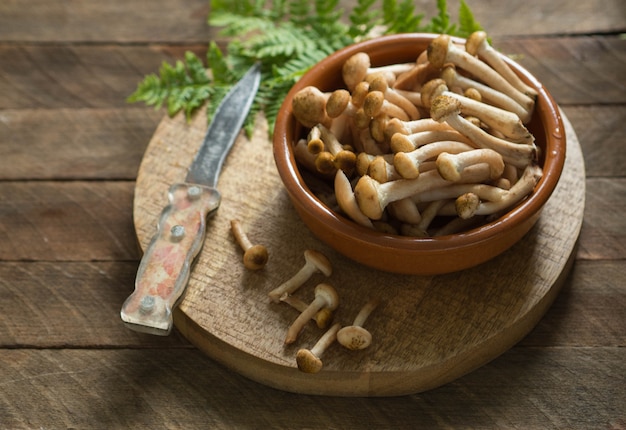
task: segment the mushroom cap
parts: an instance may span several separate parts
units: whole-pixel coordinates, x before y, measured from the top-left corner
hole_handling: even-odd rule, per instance
[[[456,211],[459,217],[463,219],[468,219],[472,217],[476,211],[480,204],[480,199],[478,195],[472,192],[468,192],[461,195],[455,200],[455,205]]]
[[[371,333],[361,326],[346,326],[339,330],[337,334],[337,341],[343,346],[351,350],[359,350],[364,349],[370,346],[372,338]]]
[[[432,118],[440,122],[445,120],[449,115],[460,114],[461,103],[456,98],[444,95],[442,95],[435,98],[432,102],[430,112]]]
[[[451,39],[449,35],[443,34],[434,39],[430,43],[427,48],[427,56],[428,60],[434,67],[441,68],[446,62],[449,47],[451,43]]]
[[[317,373],[323,368],[323,363],[321,359],[313,354],[310,350],[306,349],[299,349],[296,355],[296,362],[299,370],[305,373]]]
[[[482,31],[475,31],[467,38],[465,46],[468,53],[472,55],[477,55],[478,52],[483,44],[487,40],[487,36],[486,32]]]
[[[342,70],[342,76],[348,88],[353,88],[360,82],[364,80],[368,69],[370,68],[371,64],[370,58],[368,54],[360,51],[348,59],[344,64]]]
[[[307,262],[308,263],[312,264],[320,270],[327,277],[331,276],[332,272],[332,265],[330,261],[326,256],[319,252],[314,250],[304,250],[304,257]]]
[[[441,92],[448,90],[447,84],[445,80],[441,78],[436,78],[430,80],[424,84],[420,91],[421,99],[422,103],[426,106],[431,106],[432,100],[443,93]]]
[[[315,288],[314,292],[316,299],[319,297],[324,297],[326,304],[324,307],[332,311],[338,307],[339,303],[339,296],[337,292],[334,287],[329,284],[325,283],[319,283]]]
[[[293,98],[292,105],[294,116],[304,125],[308,127],[312,127],[319,123],[324,123],[326,120],[326,113],[325,108],[326,102],[326,98],[322,92],[317,87],[311,86],[307,86],[299,91]]]
[[[246,250],[243,257],[244,266],[249,269],[253,270],[257,270],[263,268],[267,262],[269,257],[268,251],[266,247],[262,245],[255,245]]]
[[[327,114],[332,118],[335,118],[341,115],[342,111],[343,113],[351,100],[351,95],[347,90],[343,89],[338,89],[333,92],[328,99],[326,105]]]
[[[380,184],[368,175],[363,175],[358,181],[355,187],[354,192],[358,205],[364,215],[373,220],[378,220],[382,217],[383,211],[380,200],[379,193],[379,188]]]

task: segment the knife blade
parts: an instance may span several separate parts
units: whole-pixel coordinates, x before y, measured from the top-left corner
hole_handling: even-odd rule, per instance
[[[152,238],[139,264],[133,293],[124,301],[120,314],[126,326],[136,331],[165,336],[169,334],[173,326],[173,310],[183,298],[194,262],[204,243],[207,219],[218,210],[222,197],[216,187],[222,165],[236,139],[247,116],[260,83],[260,64],[255,64],[229,92],[218,107],[210,124],[201,146],[189,168],[184,182],[172,185],[168,192],[168,204],[160,214],[156,233]]]

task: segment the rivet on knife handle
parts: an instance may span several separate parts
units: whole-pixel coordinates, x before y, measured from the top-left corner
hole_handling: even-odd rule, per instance
[[[135,290],[127,299],[123,305],[121,313],[122,320],[135,330],[160,335],[169,335],[173,325],[172,309],[182,299],[189,277],[192,263],[202,247],[206,229],[206,219],[218,209],[220,202],[220,195],[216,189],[199,185],[177,184],[171,187],[169,193],[169,204],[163,211],[159,219],[157,232],[151,241],[140,263],[135,283]]]

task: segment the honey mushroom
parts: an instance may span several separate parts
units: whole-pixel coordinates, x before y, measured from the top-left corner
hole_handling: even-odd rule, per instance
[[[412,179],[418,177],[420,173],[420,165],[426,161],[435,158],[444,152],[454,154],[470,151],[475,148],[463,142],[448,140],[441,141],[437,141],[421,146],[414,150],[409,152],[397,152],[394,156],[393,163],[397,172],[405,179]],[[451,180],[443,175],[441,176],[445,179]]]
[[[534,163],[526,167],[519,179],[509,190],[503,190],[501,198],[490,201],[481,201],[473,215],[493,215],[516,204],[530,194],[542,176],[542,169]],[[440,214],[447,215],[456,214],[456,207],[448,204],[440,209]]]
[[[351,184],[348,178],[343,171],[338,170],[335,177],[334,186],[336,198],[340,209],[351,219],[364,227],[373,228],[371,220],[361,212],[355,199]]]
[[[238,219],[233,219],[231,222],[231,230],[237,242],[244,251],[243,258],[243,262],[245,267],[251,270],[258,270],[264,268],[267,262],[269,257],[268,249],[264,246],[259,244],[253,245],[249,239],[241,223]]]
[[[269,298],[276,303],[280,303],[280,298],[285,294],[291,294],[297,290],[302,285],[315,273],[321,273],[327,277],[331,276],[332,272],[332,267],[331,263],[327,257],[318,251],[308,249],[304,251],[305,264],[301,268],[300,270],[289,279],[268,293]]]
[[[379,305],[379,301],[376,297],[368,301],[360,310],[354,320],[352,325],[341,328],[337,333],[337,342],[349,350],[361,350],[370,346],[372,339],[371,333],[363,327],[364,324],[371,314],[377,307]]]
[[[432,102],[431,107],[431,117],[438,121],[444,121],[471,140],[477,147],[484,148],[490,148],[500,153],[504,161],[519,167],[524,167],[536,159],[536,146],[534,144],[524,144],[514,143],[497,137],[490,134],[473,124],[462,116],[460,112],[461,104],[456,98],[445,95],[437,96]]]
[[[460,103],[460,111],[465,116],[473,116],[478,118],[484,123],[492,129],[501,133],[510,140],[519,143],[530,144],[534,142],[533,136],[525,126],[519,116],[513,111],[494,106],[477,100],[473,97],[469,97],[465,95],[461,95],[449,90],[450,85],[445,77],[455,72],[453,67],[445,67],[442,73],[442,78],[434,79],[426,83],[421,94],[426,106],[431,106],[432,100],[438,96],[443,95],[449,96],[457,99]],[[477,90],[480,97],[482,98],[483,92]],[[468,90],[476,90],[476,87],[470,87]]]
[[[395,133],[390,140],[390,148],[393,153],[406,152],[411,152],[418,148],[431,143],[435,143],[439,141],[453,141],[462,142],[470,146],[471,141],[464,135],[453,129],[446,129],[442,130],[434,129],[432,130],[419,131],[411,134]]]
[[[284,343],[287,344],[291,344],[295,341],[307,322],[313,318],[319,311],[326,308],[333,312],[339,305],[339,297],[337,291],[329,284],[325,283],[321,283],[316,286],[314,291],[315,297],[311,303],[307,307],[288,328]]]
[[[477,56],[487,63],[517,89],[533,99],[537,97],[536,90],[524,83],[521,79],[509,66],[495,49],[488,43],[487,34],[483,31],[474,31],[466,40],[465,46],[468,54]]]
[[[387,80],[381,75],[377,75],[370,81],[369,91],[379,91],[386,100],[402,109],[408,116],[410,121],[420,119],[421,116],[415,104],[404,95],[394,89],[389,87]]]
[[[384,210],[390,202],[413,196],[422,192],[442,187],[449,186],[453,183],[442,178],[437,170],[430,170],[421,174],[416,178],[412,179],[401,179],[384,183],[379,183],[367,175],[361,177],[356,184],[354,191],[356,200],[362,212],[372,220],[378,220],[382,218]],[[459,181],[470,182],[483,182],[489,178],[489,167],[481,164],[464,169]]]
[[[323,308],[315,314],[312,318],[320,329],[324,329],[329,325],[333,318],[333,311],[327,308]],[[302,312],[309,306],[304,301],[290,294],[286,294],[280,297],[280,301],[289,305],[298,311]]]
[[[488,148],[474,149],[454,154],[447,152],[440,153],[437,157],[436,164],[438,172],[444,179],[455,182],[461,178],[462,171],[468,166],[483,163],[489,165],[490,179],[494,180],[500,177],[504,170],[504,162],[501,155],[497,152]]]
[[[389,73],[396,75],[409,71],[415,66],[415,63],[396,64],[378,67],[371,67],[371,61],[369,55],[363,52],[359,52],[348,58],[342,67],[342,76],[345,83],[349,90],[353,90],[359,83],[366,80],[367,76],[377,73]]]
[[[436,67],[442,67],[447,63],[451,63],[479,78],[489,86],[509,96],[514,100],[528,112],[532,111],[534,107],[534,100],[517,89],[485,62],[454,45],[449,35],[441,35],[432,40],[427,49],[428,61]]]
[[[337,339],[337,333],[341,327],[340,323],[336,323],[329,329],[325,332],[311,349],[307,349],[303,348],[299,350],[296,355],[296,362],[299,370],[305,373],[317,373],[324,367],[321,358],[324,353]]]

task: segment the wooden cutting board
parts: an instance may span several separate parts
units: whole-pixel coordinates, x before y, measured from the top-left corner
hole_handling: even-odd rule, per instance
[[[221,208],[208,223],[206,242],[190,278],[187,294],[174,315],[175,326],[189,341],[213,359],[251,379],[275,388],[298,393],[345,396],[389,396],[420,392],[443,385],[489,362],[518,342],[533,328],[554,300],[574,258],[573,254],[582,223],[585,194],[585,169],[579,142],[566,117],[567,155],[565,169],[558,186],[534,228],[515,246],[495,259],[475,268],[448,275],[426,276],[396,275],[367,268],[340,255],[314,237],[298,217],[289,200],[276,171],[265,121],[259,117],[256,131],[250,140],[240,136],[226,162],[218,186],[222,196]],[[371,297],[378,297],[382,302],[365,324],[374,337],[371,347],[361,351],[350,351],[335,343],[323,355],[324,368],[318,374],[307,374],[297,370],[295,356],[298,348],[311,348],[323,332],[311,321],[294,345],[284,346],[286,329],[299,313],[287,305],[271,303],[266,293],[297,272],[304,263],[303,252],[307,249],[319,250],[331,259],[335,271],[328,279],[320,274],[314,275],[295,295],[308,302],[312,299],[314,286],[323,281],[331,283],[339,291],[341,303],[334,320],[349,326],[362,305]],[[154,232],[158,216],[167,202],[167,191],[171,183],[182,181],[206,130],[205,116],[202,111],[190,123],[180,116],[162,120],[149,144],[139,170],[135,191],[134,222],[139,242],[144,251]],[[242,253],[230,232],[230,220],[240,219],[252,240],[269,248],[270,260],[262,271],[248,271],[242,264]]]

